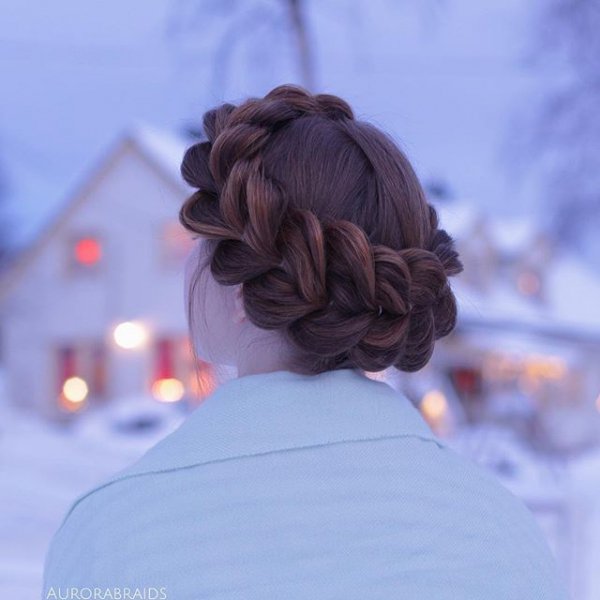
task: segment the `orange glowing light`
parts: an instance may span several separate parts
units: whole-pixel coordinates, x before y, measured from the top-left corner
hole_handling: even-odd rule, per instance
[[[72,376],[65,380],[63,384],[61,393],[59,397],[59,402],[61,406],[69,411],[74,412],[81,409],[85,404],[88,394],[88,386],[85,380],[77,376]]]
[[[441,420],[446,415],[448,408],[446,399],[443,393],[438,390],[431,390],[425,394],[420,404],[421,411],[428,421],[436,422]]]
[[[152,386],[152,393],[155,398],[160,401],[169,403],[181,400],[185,392],[182,382],[175,378],[163,378],[155,381]]]
[[[520,292],[526,295],[534,295],[538,293],[541,288],[541,283],[539,277],[535,273],[531,272],[524,272],[519,275],[517,282],[517,286]]]

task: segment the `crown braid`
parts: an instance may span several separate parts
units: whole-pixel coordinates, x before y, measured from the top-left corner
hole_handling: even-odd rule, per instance
[[[324,94],[313,95],[298,86],[284,85],[274,89],[262,99],[252,98],[237,107],[228,103],[205,113],[203,124],[208,140],[189,147],[181,167],[183,178],[197,190],[184,202],[179,214],[181,223],[189,230],[217,241],[210,265],[216,280],[225,285],[242,284],[245,311],[249,319],[260,328],[281,330],[299,351],[299,362],[304,371],[315,372],[351,366],[377,372],[391,365],[406,371],[416,371],[430,359],[435,340],[449,333],[455,325],[456,303],[446,278],[463,270],[449,234],[439,229],[436,210],[426,204],[427,219],[422,247],[393,248],[371,240],[364,228],[348,219],[320,218],[313,211],[293,205],[282,182],[269,175],[263,160],[265,150],[274,134],[293,121],[306,117],[318,117],[338,124],[352,138],[347,122],[356,122],[350,105],[336,96]]]

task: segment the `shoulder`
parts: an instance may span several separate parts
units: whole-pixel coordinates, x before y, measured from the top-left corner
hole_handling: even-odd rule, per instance
[[[432,564],[436,564],[440,574],[454,572],[448,583],[463,581],[466,589],[484,589],[493,581],[488,597],[566,599],[565,584],[558,564],[533,514],[522,499],[518,497],[488,470],[455,450],[441,439],[434,443],[411,436],[402,439],[376,442],[352,450],[352,462],[358,470],[372,471],[371,488],[378,489],[369,505],[375,508],[381,502],[381,517],[403,533],[407,553],[413,556],[420,569]],[[493,590],[501,590],[506,593],[501,597]],[[393,497],[393,510],[389,505]]]
[[[151,480],[156,476],[150,475],[143,482],[133,480],[127,475],[129,468],[102,481],[72,501],[47,548],[44,565],[44,590],[72,587],[89,587],[93,585],[109,585],[111,579],[117,579],[123,568],[122,560],[139,542],[139,536],[143,529],[142,521],[146,518]]]
[[[459,453],[447,444],[437,448],[438,459],[432,471],[439,480],[438,488],[452,503],[452,508],[448,508],[449,519],[457,518],[456,526],[461,528],[463,534],[454,538],[472,546],[475,553],[493,563],[498,572],[511,572],[516,584],[521,579],[525,585],[537,586],[547,594],[539,597],[565,600],[567,596],[565,584],[559,566],[537,521],[524,500],[517,496],[487,469]]]
[[[231,552],[243,541],[243,532],[229,526],[239,518],[237,507],[244,506],[248,524],[259,529],[273,525],[284,528],[303,520],[308,534],[329,530],[338,542],[349,537],[350,544],[367,523],[372,536],[381,535],[382,544],[398,554],[399,570],[422,586],[422,571],[436,567],[428,576],[432,586],[443,584],[465,592],[462,597],[473,597],[472,591],[488,590],[490,598],[566,599],[557,567],[542,534],[528,508],[489,472],[445,445],[413,436],[386,439],[359,440],[245,457],[151,472],[128,469],[122,475],[104,482],[74,502],[49,549],[44,578],[45,586],[73,586],[101,582],[108,584],[167,568],[164,561],[182,557],[183,546],[196,539],[209,539],[218,530],[222,550],[229,542]],[[273,514],[272,507],[291,492],[306,499],[307,506],[321,506],[320,511],[307,511],[295,501]],[[187,548],[209,561],[198,546]],[[323,514],[333,530],[324,526]]]
[[[546,547],[542,533],[527,505],[486,468],[444,443],[434,447],[430,445],[422,449],[430,454],[427,466],[431,480],[431,488],[451,499],[455,510],[466,511],[471,515],[470,522],[474,526],[497,528],[498,535],[517,529],[528,533],[537,546]]]

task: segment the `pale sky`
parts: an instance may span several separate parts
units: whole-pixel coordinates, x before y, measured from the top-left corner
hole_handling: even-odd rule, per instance
[[[268,24],[269,15],[275,19],[280,2],[273,0],[254,1],[263,11],[240,26],[224,85],[216,86],[210,67],[215,47],[232,16],[202,14],[197,31],[197,43],[166,37],[166,24],[174,6],[184,10],[190,1],[160,0],[105,0],[93,3],[70,0],[12,2],[0,1],[0,77],[3,83],[0,117],[0,161],[11,185],[11,204],[16,239],[25,239],[61,202],[103,151],[132,121],[141,119],[162,127],[177,127],[221,100],[236,101],[248,95],[261,95],[277,84],[299,80],[283,31],[275,34]],[[517,0],[406,0],[405,4],[396,0],[317,0],[308,1],[311,33],[317,56],[318,89],[347,97],[358,114],[394,134],[422,177],[438,176],[447,180],[458,196],[501,212],[532,210],[539,202],[533,190],[523,187],[501,166],[503,144],[510,134],[511,120],[530,100],[542,78],[523,64],[522,55],[529,36],[528,3]],[[207,6],[222,6],[229,3],[207,0]]]

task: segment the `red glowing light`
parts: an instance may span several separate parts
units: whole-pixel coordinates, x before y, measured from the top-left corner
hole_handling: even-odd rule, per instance
[[[93,238],[80,238],[75,245],[75,257],[78,262],[85,265],[92,265],[98,262],[101,257],[101,247],[99,241]]]

